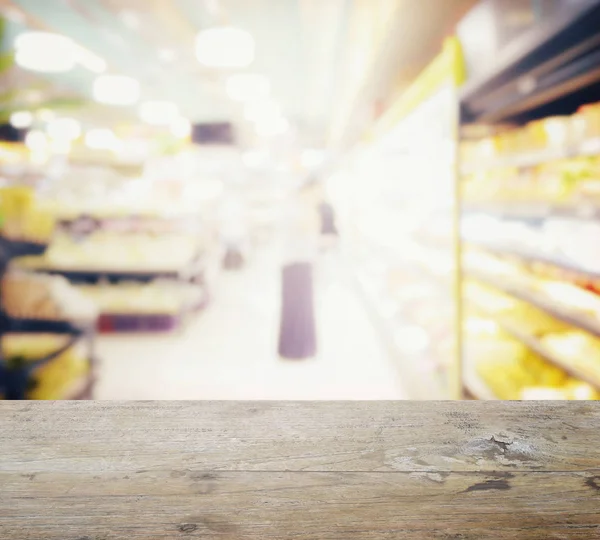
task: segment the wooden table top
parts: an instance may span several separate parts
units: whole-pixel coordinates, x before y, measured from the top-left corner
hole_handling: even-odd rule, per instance
[[[56,402],[5,402],[0,404],[0,538],[13,540],[214,539],[373,540],[600,539],[600,404],[592,402]]]

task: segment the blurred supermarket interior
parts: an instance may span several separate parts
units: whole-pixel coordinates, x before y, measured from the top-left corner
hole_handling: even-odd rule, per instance
[[[600,0],[0,0],[0,253],[2,264],[0,324],[0,398],[9,399],[596,399],[600,397],[600,30]]]

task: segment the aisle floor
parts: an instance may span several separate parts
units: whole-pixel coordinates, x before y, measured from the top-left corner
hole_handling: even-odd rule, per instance
[[[225,273],[220,277],[212,304],[203,312],[190,321],[182,332],[165,336],[104,336],[99,338],[97,352],[101,362],[95,397],[99,399],[267,399],[327,400],[332,399],[402,399],[404,395],[396,368],[365,311],[351,273],[338,255],[323,256],[316,266],[316,298],[319,351],[315,358],[300,361],[282,360],[277,356],[277,340],[280,296],[279,259],[272,251],[265,250],[255,256],[245,270]]]

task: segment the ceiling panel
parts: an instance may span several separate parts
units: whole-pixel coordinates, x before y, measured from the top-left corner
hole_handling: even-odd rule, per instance
[[[107,61],[110,72],[131,75],[140,81],[145,99],[167,99],[177,103],[184,114],[195,121],[214,121],[240,118],[241,108],[226,98],[223,87],[228,73],[204,68],[195,60],[194,39],[198,31],[216,24],[229,24],[249,31],[256,40],[256,60],[249,70],[271,78],[274,97],[282,106],[283,112],[300,131],[306,141],[323,144],[333,119],[353,114],[352,97],[357,94],[384,39],[384,35],[402,0],[0,0],[0,5],[10,5],[23,9],[29,18],[28,25],[65,34]],[[64,75],[36,77],[51,83],[52,95],[78,96],[89,100],[95,75],[82,68]],[[135,118],[135,109],[104,108],[94,105],[80,111],[91,122],[108,123],[120,118]],[[23,75],[21,87],[31,84],[30,75]],[[12,33],[22,29],[12,26]]]

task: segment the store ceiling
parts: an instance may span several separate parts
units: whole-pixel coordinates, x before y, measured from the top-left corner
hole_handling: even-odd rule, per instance
[[[27,28],[50,30],[66,35],[107,61],[110,72],[131,75],[142,83],[142,99],[166,99],[177,103],[183,114],[195,121],[215,121],[231,119],[240,111],[224,94],[225,73],[203,68],[194,57],[194,37],[199,30],[222,22],[248,30],[255,37],[257,54],[250,71],[267,75],[271,80],[274,96],[292,123],[308,134],[325,134],[337,88],[340,55],[344,45],[346,25],[352,2],[348,0],[207,0],[14,0],[1,2],[9,18],[4,39],[9,48],[14,37]],[[90,99],[94,74],[80,67],[66,74],[39,77],[15,68],[7,82],[14,88],[30,89],[12,101],[14,108],[59,97],[68,100]],[[132,110],[114,109],[110,111],[96,108],[94,120],[107,123],[131,114]],[[88,106],[85,111],[88,116],[95,110]]]
[[[432,1],[394,0],[0,0],[0,5],[7,20],[3,35],[4,52],[9,52],[14,37],[27,28],[54,31],[71,37],[78,43],[106,60],[109,73],[128,74],[142,83],[142,99],[163,99],[177,103],[182,113],[195,122],[234,120],[240,117],[240,107],[227,98],[224,91],[226,72],[203,68],[194,57],[194,37],[199,30],[213,25],[226,23],[249,31],[256,40],[256,59],[249,71],[266,75],[271,79],[274,98],[280,103],[283,113],[298,130],[304,144],[323,145],[337,137],[331,126],[342,132],[360,96],[363,104],[372,105],[375,93],[380,100],[382,83],[376,92],[364,93],[366,79],[391,81],[404,64],[413,67],[423,64],[423,50],[431,50],[429,41],[447,28],[451,16],[475,0],[432,0],[438,9],[432,8]],[[136,119],[136,109],[99,106],[91,104],[91,89],[95,74],[81,67],[64,74],[40,76],[14,67],[2,73],[0,104],[4,111],[45,106],[71,107],[90,124],[111,124]],[[427,45],[412,31],[413,40],[396,42],[405,50],[401,64],[390,62],[389,45],[403,19],[407,29],[417,20],[426,32]],[[378,62],[385,48],[387,63]],[[434,39],[435,47],[442,40]]]

